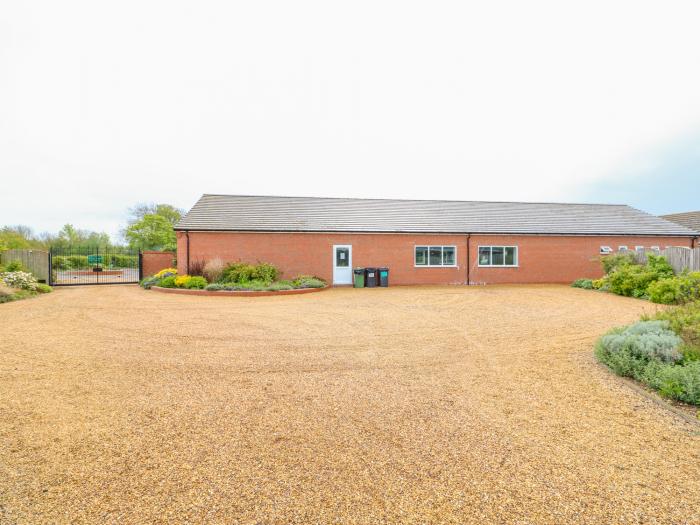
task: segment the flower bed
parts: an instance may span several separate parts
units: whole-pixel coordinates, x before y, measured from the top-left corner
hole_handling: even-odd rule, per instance
[[[150,289],[162,293],[166,293],[188,295],[211,296],[242,296],[253,297],[287,295],[293,295],[320,292],[328,289],[330,287],[326,286],[320,288],[302,288],[276,291],[268,290],[220,290],[216,291],[212,290],[183,289],[179,288],[165,288],[154,286]]]
[[[29,272],[19,270],[17,271],[0,271],[0,303],[4,303],[32,297],[40,294],[52,292],[52,288],[46,284],[38,283],[37,279]]]
[[[644,317],[642,321],[630,326],[616,329],[601,338],[597,344],[595,354],[598,360],[620,376],[629,377],[657,391],[663,396],[693,405],[700,405],[700,303],[694,303],[657,313],[653,318]]]
[[[601,260],[606,274],[603,278],[594,280],[588,279],[578,279],[572,283],[573,287],[592,290],[606,291],[619,295],[649,300],[654,303],[667,304],[680,304],[700,300],[700,272],[684,272],[675,276],[673,269],[663,256],[649,255],[647,264],[638,264],[630,254],[607,255]]]
[[[191,292],[195,295],[267,295],[288,294],[292,292],[301,293],[309,293],[305,290],[320,290],[328,287],[324,281],[315,277],[302,275],[290,280],[278,280],[279,270],[272,265],[265,263],[259,263],[255,265],[244,263],[236,263],[224,264],[221,260],[216,259],[205,263],[191,264],[190,271],[196,271],[204,275],[178,275],[176,268],[167,268],[150,277],[143,280],[140,285],[146,289],[171,290],[179,292]]]

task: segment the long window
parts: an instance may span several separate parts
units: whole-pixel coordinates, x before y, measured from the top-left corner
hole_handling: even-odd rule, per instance
[[[506,267],[511,267],[518,266],[518,246],[479,246],[478,251],[478,262],[479,266]]]
[[[451,266],[456,266],[456,246],[415,246],[415,256],[414,258],[416,266],[432,267]]]

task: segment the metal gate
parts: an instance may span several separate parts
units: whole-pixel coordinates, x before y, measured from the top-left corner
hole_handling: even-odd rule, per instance
[[[49,250],[49,264],[51,269],[50,282],[52,286],[111,284],[138,283],[142,277],[142,255],[140,251],[117,247],[106,248],[92,247],[56,247]]]

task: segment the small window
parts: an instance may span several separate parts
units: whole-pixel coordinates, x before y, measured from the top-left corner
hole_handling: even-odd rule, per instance
[[[613,251],[612,247],[608,246],[601,246],[600,249],[600,254],[602,255],[606,255],[612,253]]]
[[[439,267],[444,266],[456,266],[456,246],[415,246],[415,266]]]
[[[651,246],[651,250],[655,252],[656,253],[660,253],[660,251],[661,251],[659,246]]]
[[[618,247],[618,251],[621,252],[626,252],[628,251],[628,247],[625,245],[621,245]]]
[[[643,253],[645,252],[645,248],[646,247],[637,245],[636,247],[635,245],[635,251],[639,253]]]
[[[492,266],[499,267],[518,266],[518,251],[517,246],[480,246],[478,250],[478,266]]]

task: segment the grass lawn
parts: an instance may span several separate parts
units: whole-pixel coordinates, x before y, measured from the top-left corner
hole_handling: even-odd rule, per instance
[[[334,289],[323,293],[283,297],[201,297],[157,294],[133,286],[67,287],[33,300],[0,304],[0,523],[210,522],[215,523],[690,523],[700,521],[700,429],[643,397],[596,363],[592,351],[597,336],[659,307],[646,302],[559,286],[401,287],[362,290]]]

